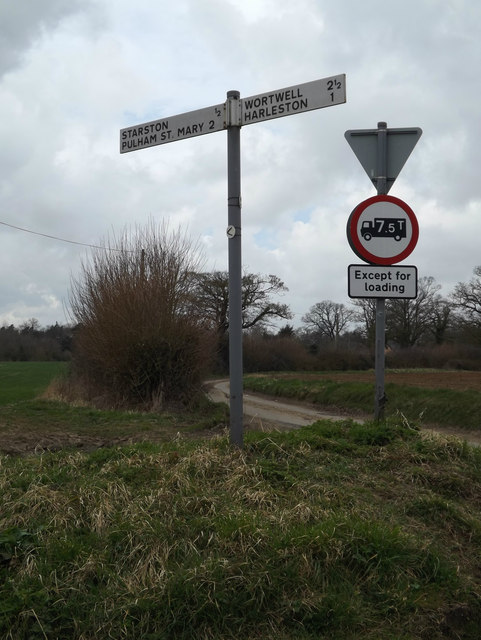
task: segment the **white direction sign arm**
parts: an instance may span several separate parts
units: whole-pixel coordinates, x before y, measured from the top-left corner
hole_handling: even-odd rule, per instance
[[[276,118],[344,103],[346,102],[346,90],[345,73],[326,78],[274,91],[241,99],[241,125],[246,125],[265,120]]]
[[[227,113],[228,102],[201,109],[120,129],[120,153],[126,153],[183,139],[215,132],[234,126],[241,126],[253,123],[344,103],[346,102],[346,90],[345,73],[326,78],[254,96],[239,100],[240,109],[235,109],[233,113]]]
[[[125,153],[136,150],[176,141],[181,139],[198,136],[226,129],[225,108],[225,103],[209,107],[125,128],[120,130],[120,153]]]

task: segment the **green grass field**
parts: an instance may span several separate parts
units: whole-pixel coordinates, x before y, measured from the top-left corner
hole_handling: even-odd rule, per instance
[[[64,363],[18,362],[0,363],[0,451],[15,455],[22,455],[34,451],[74,448],[89,450],[97,448],[147,440],[156,441],[171,440],[177,433],[192,434],[209,433],[213,427],[223,428],[226,420],[227,408],[223,406],[214,406],[208,402],[192,411],[182,413],[167,411],[158,414],[110,410],[100,410],[87,406],[75,406],[41,396],[55,377],[65,375],[68,365]]]
[[[292,432],[246,433],[244,451],[231,448],[218,422],[225,409],[205,406],[199,415],[143,414],[98,411],[35,398],[35,388],[45,389],[46,373],[36,383],[29,363],[24,363],[31,397],[7,400],[0,408],[0,438],[21,441],[31,432],[35,441],[55,442],[53,453],[36,447],[0,457],[0,637],[9,640],[97,640],[112,638],[203,640],[478,640],[481,626],[481,450],[456,439],[426,434],[395,416],[382,424],[322,421]],[[81,440],[90,442],[91,450],[78,450]],[[13,367],[11,375],[20,380],[19,368]]]
[[[0,405],[12,403],[24,400],[32,399],[41,393],[48,385],[53,378],[62,375],[67,369],[68,365],[64,362],[0,362]]]

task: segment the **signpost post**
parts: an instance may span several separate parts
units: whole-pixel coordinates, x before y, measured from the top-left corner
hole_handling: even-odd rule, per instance
[[[228,129],[227,140],[228,192],[228,228],[231,232],[228,247],[229,281],[228,285],[229,305],[229,361],[230,383],[230,442],[239,447],[243,447],[243,364],[242,341],[242,263],[241,240],[241,165],[240,142],[239,107],[240,95],[238,91],[228,91],[227,96],[227,108],[230,125]]]
[[[227,129],[227,159],[228,225],[227,229],[229,273],[229,358],[230,380],[230,442],[242,448],[243,435],[242,295],[241,222],[241,187],[240,128],[245,125],[345,103],[346,97],[345,73],[242,99],[238,91],[229,91],[225,103],[120,129],[120,154]]]
[[[406,204],[387,195],[391,187],[422,134],[422,130],[418,128],[388,129],[386,122],[379,122],[377,130],[350,130],[345,132],[346,139],[377,189],[377,197],[363,203],[353,211],[348,223],[348,240],[356,254],[367,261],[379,264],[390,265],[405,258],[413,250],[418,238],[418,226],[414,214]],[[375,371],[376,380],[375,387],[375,420],[383,419],[386,400],[385,388],[385,301],[385,297],[376,297]],[[386,218],[382,226],[392,224],[391,243],[387,242],[387,246],[398,241],[394,234],[398,231],[399,241],[404,241],[406,237],[402,233],[409,233],[409,238],[403,252],[396,248],[387,248],[387,254],[378,256],[366,248],[373,235],[368,240],[369,228],[376,231],[380,225],[366,213],[369,206],[384,203],[384,215],[378,215],[379,219]],[[366,218],[364,235],[362,225],[358,226],[359,221],[362,216]],[[402,215],[391,215],[393,211],[403,211],[407,218]],[[397,218],[405,223],[405,227],[401,229],[402,223],[393,222]],[[394,251],[399,254],[390,255]],[[392,206],[386,207],[389,202]]]

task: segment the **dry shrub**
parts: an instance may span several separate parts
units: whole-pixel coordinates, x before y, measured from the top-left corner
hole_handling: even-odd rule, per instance
[[[208,331],[204,328],[203,321],[193,310],[191,302],[192,274],[199,270],[198,248],[179,232],[170,232],[166,226],[156,227],[151,223],[147,228],[130,233],[126,232],[115,245],[115,250],[96,250],[89,261],[82,265],[80,277],[72,282],[70,301],[73,318],[78,326],[75,337],[72,366],[74,386],[91,400],[101,405],[157,408],[165,403],[187,403],[199,389],[209,363],[212,345]]]
[[[481,369],[481,347],[458,344],[444,344],[442,345],[416,346],[408,348],[394,348],[386,354],[386,366],[390,368],[421,368],[479,370]]]
[[[301,342],[294,338],[286,337],[277,337],[270,339],[266,339],[261,336],[253,335],[244,336],[243,351],[244,370],[248,372],[271,371],[295,371],[310,370],[315,367],[315,358],[307,352]]]
[[[374,365],[374,361],[372,356],[367,348],[358,346],[354,349],[332,346],[319,347],[319,350],[316,360],[316,367],[318,370],[329,371],[364,370],[371,369]]]

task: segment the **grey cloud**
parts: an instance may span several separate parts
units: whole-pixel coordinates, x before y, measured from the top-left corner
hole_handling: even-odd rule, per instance
[[[46,0],[31,2],[25,0],[9,1],[0,2],[0,77],[18,65],[24,54],[41,34],[42,30],[53,28],[64,18],[77,12],[81,9],[85,9],[86,3],[79,0]]]

